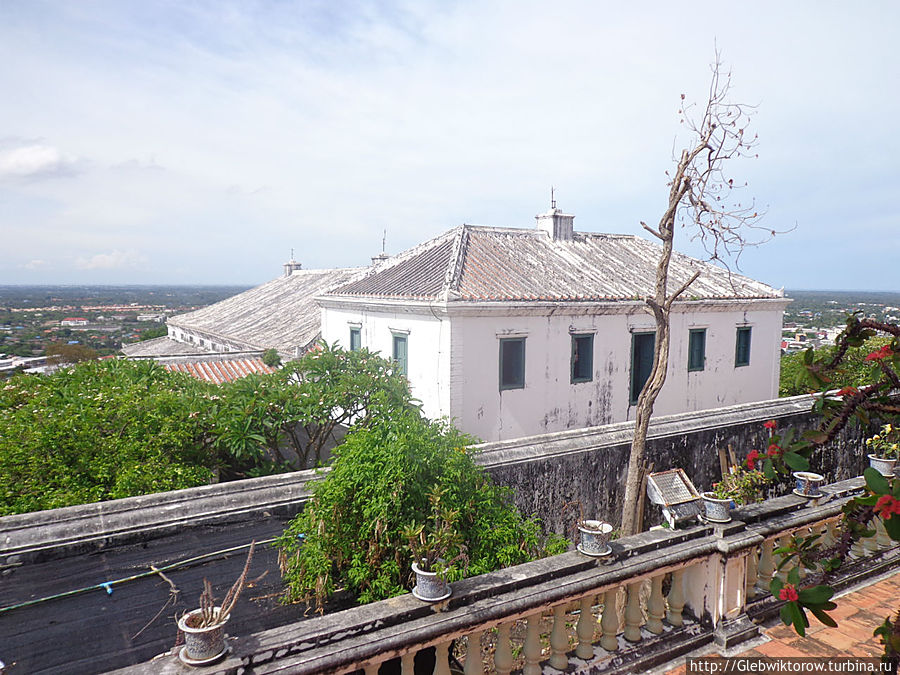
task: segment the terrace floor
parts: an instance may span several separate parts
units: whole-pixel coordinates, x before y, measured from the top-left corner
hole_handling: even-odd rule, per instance
[[[874,629],[881,625],[887,616],[895,614],[900,606],[900,570],[889,574],[880,576],[863,585],[839,594],[836,599],[838,607],[829,613],[839,625],[835,628],[827,628],[810,615],[810,625],[804,638],[799,637],[791,627],[783,625],[777,617],[763,627],[761,637],[730,650],[719,650],[712,646],[676,659],[677,667],[672,668],[670,664],[653,672],[668,675],[683,675],[686,671],[685,658],[699,656],[754,657],[817,657],[830,656],[879,657],[883,650],[880,639],[872,635]]]

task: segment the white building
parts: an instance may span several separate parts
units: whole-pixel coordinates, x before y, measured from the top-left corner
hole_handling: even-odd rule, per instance
[[[573,217],[555,209],[540,216],[535,229],[494,228],[463,225],[375,266],[367,275],[320,296],[322,338],[349,348],[364,347],[398,359],[427,415],[453,417],[460,428],[484,440],[496,440],[633,419],[636,398],[651,365],[655,325],[642,298],[652,293],[659,247],[636,236],[573,232]],[[772,287],[676,253],[671,263],[670,288],[676,288],[699,269],[702,273],[673,308],[669,377],[655,407],[656,415],[705,409],[777,397],[783,310],[789,301]]]

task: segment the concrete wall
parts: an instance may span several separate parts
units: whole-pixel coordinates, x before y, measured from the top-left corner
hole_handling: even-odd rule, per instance
[[[496,482],[511,487],[514,501],[523,513],[538,515],[548,529],[563,533],[567,526],[562,510],[565,503],[576,500],[582,504],[585,514],[620,523],[633,421],[590,429],[576,430],[480,445],[478,462],[486,468]],[[770,419],[776,419],[780,428],[794,428],[797,433],[816,427],[820,418],[810,412],[812,397],[801,396],[657,418],[651,422],[646,458],[656,472],[682,467],[699,491],[708,490],[720,477],[718,448],[732,447],[740,462],[752,448],[763,450],[767,445],[767,433],[761,424]],[[847,428],[833,444],[817,452],[811,459],[811,469],[825,475],[827,483],[859,475],[868,464],[863,441],[875,429]],[[647,502],[644,509],[646,527],[662,521],[660,508]],[[788,488],[782,486],[773,488],[772,494],[783,494]]]

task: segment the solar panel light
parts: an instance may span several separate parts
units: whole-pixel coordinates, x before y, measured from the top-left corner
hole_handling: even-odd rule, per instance
[[[647,493],[652,503],[659,504],[662,508],[663,515],[670,528],[676,528],[678,524],[696,517],[700,514],[701,508],[700,494],[682,469],[678,468],[660,472],[652,473],[647,476]]]

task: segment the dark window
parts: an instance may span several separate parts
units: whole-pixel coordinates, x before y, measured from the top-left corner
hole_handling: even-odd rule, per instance
[[[633,333],[632,339],[631,381],[630,386],[630,401],[632,405],[636,403],[640,393],[649,377],[653,366],[655,339],[655,333]]]
[[[593,334],[586,335],[573,335],[571,346],[571,383],[588,382],[592,380],[593,366]]]
[[[354,328],[350,328],[350,351],[359,351],[361,348],[361,329],[353,327]]]
[[[736,335],[735,366],[737,367],[749,365],[750,361],[751,335],[751,327],[738,327]]]
[[[408,367],[407,336],[394,334],[393,338],[392,357],[396,364],[400,373],[404,375],[408,375]]]
[[[704,370],[705,362],[705,347],[706,329],[692,329],[689,333],[689,342],[688,349],[689,353],[688,364],[688,371],[700,371]]]
[[[501,338],[499,348],[499,382],[500,390],[520,388],[524,388],[525,384],[525,338]]]

